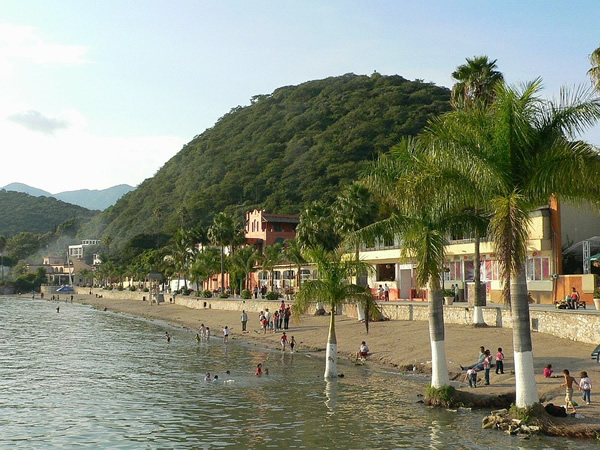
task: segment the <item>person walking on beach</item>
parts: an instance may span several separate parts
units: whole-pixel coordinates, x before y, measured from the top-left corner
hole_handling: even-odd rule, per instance
[[[570,375],[569,370],[565,369],[563,373],[565,381],[560,385],[566,387],[565,404],[565,409],[568,413],[569,405],[572,407],[574,413],[577,412],[574,405],[572,398],[573,394],[573,384],[576,380]]]
[[[229,330],[228,326],[225,326],[223,330],[223,339],[224,343],[228,343],[229,333],[230,335],[230,328]]]
[[[245,332],[247,324],[248,316],[244,309],[241,314],[242,332]]]
[[[588,406],[591,401],[591,394],[592,384],[591,380],[588,376],[587,372],[583,371],[580,374],[581,378],[579,382],[579,388],[582,393],[582,398]]]
[[[284,324],[284,328],[286,331],[289,327],[289,320],[291,315],[291,311],[290,306],[287,306],[284,312],[284,321],[283,326]]]
[[[296,342],[294,336],[291,336],[290,343],[291,354],[292,353],[294,353],[294,349]]]
[[[282,352],[285,352],[286,348],[287,341],[287,337],[285,332],[283,332],[283,333],[280,340],[281,345],[282,349]]]
[[[504,374],[503,364],[504,356],[502,348],[499,347],[496,356],[496,368],[495,370],[496,374]]]
[[[210,337],[210,328],[208,327],[206,327],[206,333],[205,331],[206,340],[208,341]]]
[[[204,324],[202,323],[199,330],[200,337],[203,339],[206,339],[206,328]]]

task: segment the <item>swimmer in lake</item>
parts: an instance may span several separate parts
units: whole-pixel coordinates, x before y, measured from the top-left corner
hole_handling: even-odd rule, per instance
[[[166,342],[170,342],[171,338],[171,337],[168,332],[165,332],[164,338],[168,341]]]
[[[257,366],[256,370],[255,375],[259,377],[262,375],[262,365],[260,362]]]

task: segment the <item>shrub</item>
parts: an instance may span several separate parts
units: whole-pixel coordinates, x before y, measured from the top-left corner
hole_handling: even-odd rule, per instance
[[[224,299],[229,298],[229,294],[225,293],[220,293],[219,295],[219,299],[220,298]]]
[[[426,397],[431,405],[440,405],[445,407],[449,407],[453,405],[454,401],[455,388],[451,387],[453,386],[444,385],[439,388],[436,388],[428,384],[426,388]]]
[[[204,290],[202,293],[203,297],[206,298],[211,298],[213,295],[211,291],[209,290]]]
[[[144,289],[143,287],[143,292],[149,292],[149,288],[145,287]]]
[[[118,291],[123,291],[124,290],[123,286],[120,286],[120,284],[117,288]]]
[[[512,404],[509,410],[509,412],[512,417],[513,418],[521,420],[522,422],[526,424],[530,423],[533,415],[534,415],[531,407],[521,408],[516,406],[516,404]]]
[[[245,289],[241,291],[241,298],[245,299],[249,299],[251,298],[251,294],[250,290],[246,289]]]
[[[599,299],[600,297],[600,288],[596,289],[595,289],[593,294],[593,298]]]
[[[266,298],[269,300],[275,300],[279,299],[280,295],[279,292],[273,291],[271,291],[266,294]]]
[[[129,287],[129,290],[133,292],[135,292],[137,290],[136,287],[137,286],[133,286],[133,285]]]
[[[454,291],[450,289],[442,289],[442,296],[447,297],[454,297]]]

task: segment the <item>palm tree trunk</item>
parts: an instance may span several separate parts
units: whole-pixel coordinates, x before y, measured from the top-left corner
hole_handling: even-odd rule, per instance
[[[439,388],[444,385],[449,385],[449,379],[447,367],[447,362],[445,350],[445,336],[443,310],[443,299],[439,284],[439,280],[433,276],[429,283],[428,298],[429,296],[428,307],[430,339],[432,354],[432,376],[431,383],[432,387]]]
[[[539,401],[534,372],[529,308],[526,281],[525,266],[523,265],[517,274],[512,276],[510,285],[511,303],[511,312],[513,324],[513,340],[516,386],[516,406],[522,408],[531,406]]]
[[[480,246],[480,236],[479,231],[475,230],[475,241],[474,245],[475,249],[474,254],[474,293],[473,324],[475,326],[486,326],[483,316],[482,302],[481,299],[481,269]]]
[[[335,315],[336,313],[334,304],[331,306],[330,321],[330,325],[326,350],[326,363],[324,377],[326,379],[332,379],[337,378],[337,343],[335,331]]]

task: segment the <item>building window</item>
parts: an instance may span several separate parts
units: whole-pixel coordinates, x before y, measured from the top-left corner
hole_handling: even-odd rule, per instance
[[[377,281],[395,281],[395,264],[391,263],[385,264],[377,264]]]
[[[295,279],[295,274],[294,270],[286,270],[284,271],[283,272],[283,278],[286,279]]]
[[[444,264],[448,270],[444,272],[444,280],[462,280],[462,261],[451,261]]]
[[[548,257],[534,257],[527,259],[527,264],[526,268],[527,276],[527,280],[533,281],[550,280],[550,262]]]
[[[276,221],[273,225],[273,231],[276,232],[280,232],[282,231],[282,227],[281,223],[277,222]]]
[[[481,262],[481,281],[487,281],[498,280],[500,279],[499,262],[496,260],[485,260]]]

